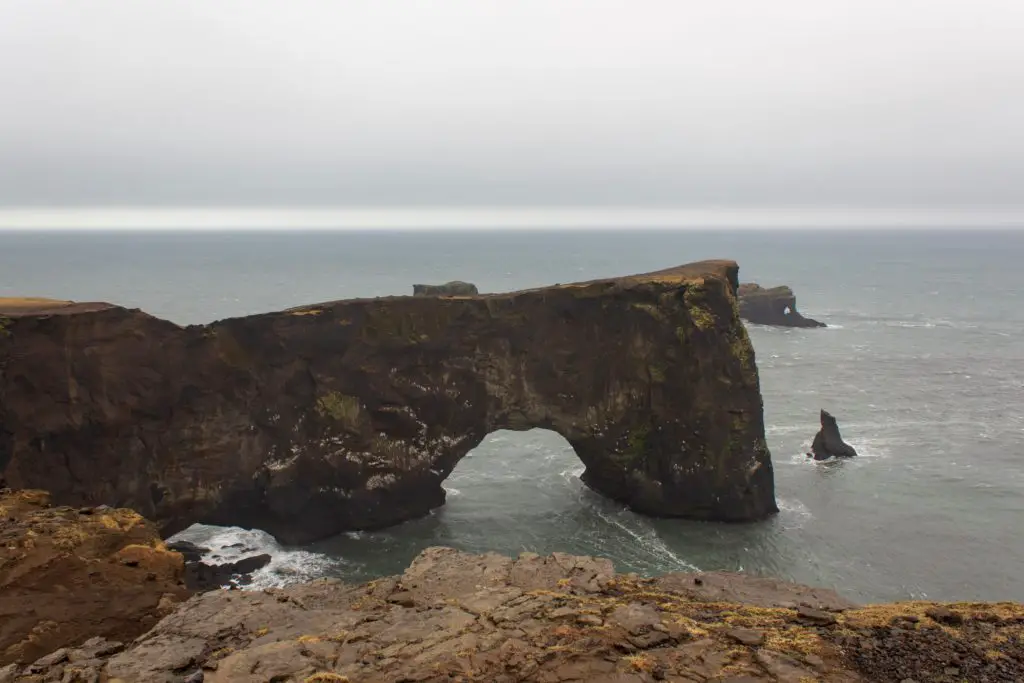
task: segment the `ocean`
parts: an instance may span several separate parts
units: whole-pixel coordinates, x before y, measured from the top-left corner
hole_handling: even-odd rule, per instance
[[[375,533],[349,533],[302,548],[283,547],[260,531],[193,526],[180,536],[213,546],[225,560],[240,550],[223,547],[241,541],[244,552],[271,551],[275,560],[254,578],[257,587],[329,575],[355,581],[400,571],[424,546],[437,545],[503,553],[563,551],[610,557],[620,571],[726,570],[750,572],[835,588],[854,600],[1024,600],[1024,411],[1024,306],[1024,233],[971,231],[509,231],[279,232],[0,232],[0,295],[111,301],[187,325],[338,298],[410,294],[412,284],[464,279],[493,292],[648,271],[706,258],[738,260],[741,280],[793,286],[801,313],[828,323],[827,329],[796,330],[749,326],[762,386],[768,442],[775,467],[780,515],[758,524],[730,525],[644,518],[598,496],[580,483],[581,464],[565,440],[550,431],[496,432],[461,462],[446,482],[448,503],[427,517]],[[861,453],[851,461],[818,463],[805,458],[823,407],[836,416],[845,439]]]

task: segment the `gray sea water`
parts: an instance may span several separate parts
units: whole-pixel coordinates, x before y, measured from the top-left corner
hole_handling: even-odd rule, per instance
[[[345,534],[305,548],[282,548],[260,531],[195,527],[183,535],[219,546],[242,540],[253,548],[274,550],[276,560],[257,576],[257,586],[328,574],[357,580],[401,570],[422,547],[439,544],[504,553],[566,551],[610,557],[621,571],[739,570],[838,588],[853,599],[1024,599],[1024,401],[1024,267],[1024,234],[993,232],[625,231],[621,232],[151,233],[0,233],[0,294],[111,301],[187,324],[346,297],[408,294],[413,282],[472,280],[484,291],[498,291],[653,270],[704,258],[733,258],[741,263],[741,280],[793,286],[801,312],[829,323],[826,330],[787,330],[750,326],[764,397],[768,442],[773,456],[781,514],[768,521],[744,526],[643,518],[599,497],[579,483],[582,466],[564,439],[550,431],[497,432],[461,462],[447,481],[448,504],[431,515],[381,532]],[[803,456],[816,430],[819,408],[831,410],[861,457],[847,462],[815,463]]]

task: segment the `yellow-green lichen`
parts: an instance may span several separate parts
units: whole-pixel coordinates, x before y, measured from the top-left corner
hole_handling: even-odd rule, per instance
[[[358,425],[362,409],[360,400],[356,397],[333,391],[324,394],[317,399],[316,406],[317,413],[323,417],[329,417],[352,428]]]
[[[10,337],[11,335],[10,327],[13,321],[8,317],[0,316],[0,336],[6,337]]]
[[[691,319],[698,329],[705,331],[715,328],[717,322],[714,314],[706,302],[707,292],[703,287],[691,286],[686,287],[684,294],[684,299]]]
[[[665,372],[662,367],[655,365],[648,365],[648,372],[652,383],[664,383],[666,380]]]

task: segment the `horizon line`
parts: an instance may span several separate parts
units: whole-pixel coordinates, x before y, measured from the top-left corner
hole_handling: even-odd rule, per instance
[[[363,206],[341,207],[319,206],[118,206],[49,207],[43,206],[0,207],[0,231],[73,230],[226,230],[279,231],[291,229],[349,231],[369,230],[604,229],[668,229],[685,230],[719,228],[756,229],[886,229],[1019,229],[1024,228],[1024,207],[1005,208],[955,207],[942,208],[908,207],[798,206],[735,207],[553,206]]]

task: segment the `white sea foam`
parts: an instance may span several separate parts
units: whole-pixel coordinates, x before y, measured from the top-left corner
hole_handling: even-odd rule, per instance
[[[701,571],[698,567],[680,557],[670,549],[652,528],[648,528],[641,530],[634,529],[630,523],[623,521],[621,512],[616,514],[608,514],[601,510],[595,508],[594,513],[611,526],[618,528],[632,539],[647,553],[664,561],[678,571]]]
[[[782,521],[786,528],[801,528],[814,516],[804,503],[796,499],[791,499],[777,498],[777,504],[779,508]]]
[[[255,590],[307,581],[322,577],[343,563],[341,559],[303,550],[283,549],[271,535],[259,530],[248,530],[235,527],[220,527],[197,524],[170,538],[169,541],[185,540],[210,549],[210,553],[202,558],[205,563],[221,564],[261,554],[269,554],[272,558],[268,565],[252,574],[252,582],[242,587]]]

